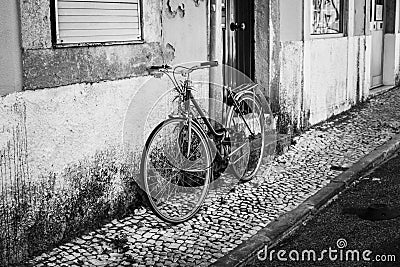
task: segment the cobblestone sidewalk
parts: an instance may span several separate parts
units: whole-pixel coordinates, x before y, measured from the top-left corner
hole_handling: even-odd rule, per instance
[[[207,266],[252,236],[281,214],[291,210],[315,193],[346,168],[400,132],[400,89],[395,89],[368,102],[361,107],[342,115],[335,120],[319,125],[295,139],[296,144],[290,147],[289,151],[272,162],[272,167],[262,166],[257,179],[252,182],[238,185],[221,196],[221,192],[215,191],[211,193],[203,207],[194,219],[180,225],[172,226],[160,221],[150,212],[143,211],[122,220],[115,220],[102,228],[76,239],[30,261],[30,265],[41,266]]]

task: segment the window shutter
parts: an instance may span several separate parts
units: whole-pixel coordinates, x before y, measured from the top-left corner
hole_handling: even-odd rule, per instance
[[[142,37],[141,30],[140,0],[56,0],[57,34],[57,44],[89,43],[112,42],[139,41]]]

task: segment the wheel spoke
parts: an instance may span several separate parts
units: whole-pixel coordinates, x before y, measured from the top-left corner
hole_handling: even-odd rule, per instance
[[[153,131],[149,138],[147,147],[149,148],[144,155],[147,168],[143,175],[145,190],[149,197],[151,207],[157,216],[164,220],[171,222],[182,222],[192,217],[197,211],[203,202],[208,190],[210,177],[211,173],[210,169],[205,167],[211,165],[211,154],[206,137],[199,126],[193,123],[191,133],[191,140],[190,145],[187,141],[188,129],[181,125],[186,125],[186,119],[180,118],[174,118],[168,120]]]
[[[249,180],[255,175],[262,161],[264,146],[264,132],[265,128],[264,123],[264,118],[261,106],[253,91],[242,95],[236,100],[238,103],[239,111],[234,108],[232,109],[228,118],[228,122],[227,126],[234,129],[234,134],[239,138],[235,138],[231,141],[232,149],[230,163],[237,175],[242,177],[242,179]]]

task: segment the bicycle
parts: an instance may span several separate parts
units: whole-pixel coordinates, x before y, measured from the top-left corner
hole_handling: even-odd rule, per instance
[[[156,126],[147,139],[142,155],[141,161],[142,187],[144,191],[144,196],[154,214],[166,222],[179,223],[189,220],[197,213],[203,203],[208,191],[211,181],[215,180],[224,172],[228,172],[243,181],[247,181],[253,178],[262,163],[265,141],[265,120],[261,101],[254,91],[254,85],[243,85],[235,89],[227,88],[226,101],[228,109],[226,122],[222,125],[207,117],[193,95],[193,83],[189,75],[194,71],[219,66],[217,61],[207,61],[190,67],[180,66],[173,68],[165,65],[161,66],[154,66],[149,69],[149,73],[166,74],[170,78],[178,95],[180,105],[177,114],[171,114],[168,119]],[[184,77],[183,81],[178,82],[175,76],[179,73]]]

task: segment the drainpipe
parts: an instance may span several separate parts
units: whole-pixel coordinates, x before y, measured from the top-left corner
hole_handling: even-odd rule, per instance
[[[210,0],[210,40],[210,60],[215,60],[219,62],[220,66],[216,67],[210,69],[210,79],[209,96],[210,100],[209,103],[209,107],[210,117],[219,120],[223,119],[216,116],[219,114],[216,103],[222,103],[222,87],[217,85],[222,85],[222,52],[223,51],[222,44],[222,0]]]

